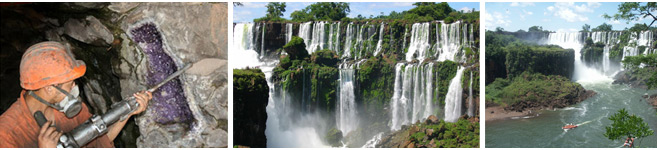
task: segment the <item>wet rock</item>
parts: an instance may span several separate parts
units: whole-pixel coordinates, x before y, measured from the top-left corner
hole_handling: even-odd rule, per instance
[[[425,123],[430,124],[437,124],[441,121],[434,115],[430,115],[425,122]]]
[[[233,74],[233,136],[234,141],[232,145],[241,145],[251,147],[267,147],[267,138],[265,134],[266,127],[266,123],[268,116],[266,110],[268,104],[269,90],[264,73],[258,69],[247,69],[243,70],[234,69]]]
[[[64,23],[63,29],[65,34],[81,42],[97,46],[106,46],[110,44],[114,39],[114,38],[109,29],[102,24],[98,19],[92,16],[88,16],[84,19],[70,19]]]

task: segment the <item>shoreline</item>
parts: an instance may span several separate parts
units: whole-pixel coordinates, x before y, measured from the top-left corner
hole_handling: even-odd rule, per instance
[[[531,110],[525,110],[521,112],[504,110],[505,109],[501,106],[494,106],[490,107],[486,107],[485,110],[485,121],[487,122],[492,121],[507,120],[511,119],[528,118],[532,118],[538,116],[537,110],[529,109]]]

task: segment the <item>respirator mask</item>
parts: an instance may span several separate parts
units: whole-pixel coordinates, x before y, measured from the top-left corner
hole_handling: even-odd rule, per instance
[[[61,112],[65,114],[67,118],[71,118],[75,116],[81,111],[82,107],[81,102],[78,97],[79,97],[80,92],[78,87],[76,84],[71,90],[71,92],[67,92],[59,87],[53,85],[53,87],[54,87],[66,96],[63,100],[55,104],[53,104],[49,103],[38,96],[31,91],[30,90],[28,94],[29,94],[41,102],[56,109]]]

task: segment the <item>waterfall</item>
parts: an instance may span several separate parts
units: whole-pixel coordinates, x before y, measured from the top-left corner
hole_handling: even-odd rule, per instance
[[[437,40],[438,50],[439,55],[438,56],[438,61],[442,61],[449,60],[458,62],[461,59],[457,56],[461,49],[461,43],[468,43],[466,38],[467,30],[463,30],[459,21],[455,22],[451,24],[446,24],[441,21],[441,26],[440,30],[436,29],[440,34],[440,36]],[[463,39],[460,39],[462,35]],[[465,39],[466,41],[461,42]]]
[[[289,40],[290,42],[293,35],[293,24],[291,23],[287,23],[286,26],[286,44],[289,43]]]
[[[310,54],[316,51],[326,48],[326,35],[325,28],[326,22],[316,22],[313,24],[312,31],[311,41],[310,43],[306,43],[308,52]]]
[[[419,64],[410,64],[398,63],[396,66],[394,90],[393,96],[391,104],[392,110],[392,121],[391,130],[399,130],[402,125],[406,125],[425,118],[433,114],[433,91],[435,88],[433,85],[433,63],[428,63],[423,65]]]
[[[469,87],[468,104],[468,116],[472,116],[471,117],[475,116],[474,111],[475,113],[474,109],[475,110],[474,106],[472,85],[473,83],[472,78],[473,80],[472,75],[474,73],[470,72],[470,83]]]
[[[266,29],[266,25],[265,23],[261,23],[262,25],[261,24],[262,29],[261,34],[261,39],[260,52],[260,56],[261,58],[265,56],[265,48],[264,44],[265,42],[264,38],[265,40]]]
[[[257,47],[255,43],[264,43],[264,32],[261,36],[258,31],[264,31],[264,26],[259,24],[254,27],[254,23],[239,23],[234,26],[233,43],[235,50],[230,50],[229,55],[236,58],[231,60],[230,64],[232,68],[258,67],[264,72],[269,89],[269,95],[268,104],[266,109],[268,115],[265,132],[267,139],[267,147],[326,147],[321,137],[318,133],[322,131],[318,127],[324,124],[322,117],[301,115],[301,118],[291,118],[291,114],[298,113],[288,102],[288,93],[273,81],[273,70],[278,63],[278,60],[258,59],[259,55],[257,51]],[[262,36],[263,39],[257,39]]]
[[[312,29],[311,31],[312,22],[308,22],[300,24],[299,31],[298,33],[299,37],[303,39],[305,44],[306,44],[306,48],[308,51],[311,41]],[[309,52],[310,54],[310,51]]]
[[[340,22],[336,23],[334,23],[329,25],[330,27],[329,32],[328,45],[328,49],[335,51],[336,53],[340,51],[339,44],[340,46]]]
[[[362,148],[376,148],[376,144],[380,142],[382,137],[383,137],[384,132],[379,132],[381,133],[376,134],[373,138],[367,141],[365,145],[362,146]]]
[[[354,37],[354,25],[353,23],[349,23],[347,26],[345,38],[345,43],[344,48],[342,52],[342,58],[346,58],[351,57],[351,53],[352,41]]]
[[[337,105],[336,118],[337,123],[337,128],[342,131],[344,135],[356,129],[359,123],[357,115],[356,103],[355,102],[354,65],[349,65],[351,64],[344,63],[340,64],[339,79],[339,91],[338,96],[339,100]]]
[[[417,23],[413,24],[411,32],[411,37],[410,42],[407,53],[406,54],[406,61],[411,61],[415,58],[416,58],[421,61],[424,60],[426,54],[426,50],[430,48],[429,41],[429,35],[430,23],[426,22],[427,23]]]
[[[574,49],[575,54],[574,73],[572,79],[575,81],[595,81],[612,80],[599,71],[592,68],[587,67],[582,61],[580,52],[583,47],[583,40],[585,35],[579,32],[575,32],[573,33],[549,33],[546,43],[549,44],[558,45],[564,48],[569,49]]]
[[[255,50],[254,23],[239,23],[235,25],[233,34],[234,38],[233,42],[234,50],[229,51],[231,58],[235,56],[235,59],[230,61],[230,65],[234,68],[244,68],[248,66],[254,67],[259,65],[258,53]]]
[[[454,122],[458,121],[458,120],[461,115],[462,103],[462,93],[463,93],[462,89],[461,80],[463,72],[465,68],[459,66],[459,68],[455,76],[450,82],[450,83],[447,95],[446,93],[445,105],[446,103],[445,110],[445,118],[444,120],[448,122]]]
[[[374,53],[374,56],[378,55],[381,52],[382,48],[384,28],[384,24],[382,21],[380,28],[379,34],[379,38],[377,44],[376,49]]]

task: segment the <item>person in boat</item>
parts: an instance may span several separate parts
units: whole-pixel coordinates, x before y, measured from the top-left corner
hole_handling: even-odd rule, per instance
[[[633,143],[635,138],[633,137],[628,137],[625,142],[623,146],[625,147],[626,146],[631,148],[632,146],[633,148]]]

